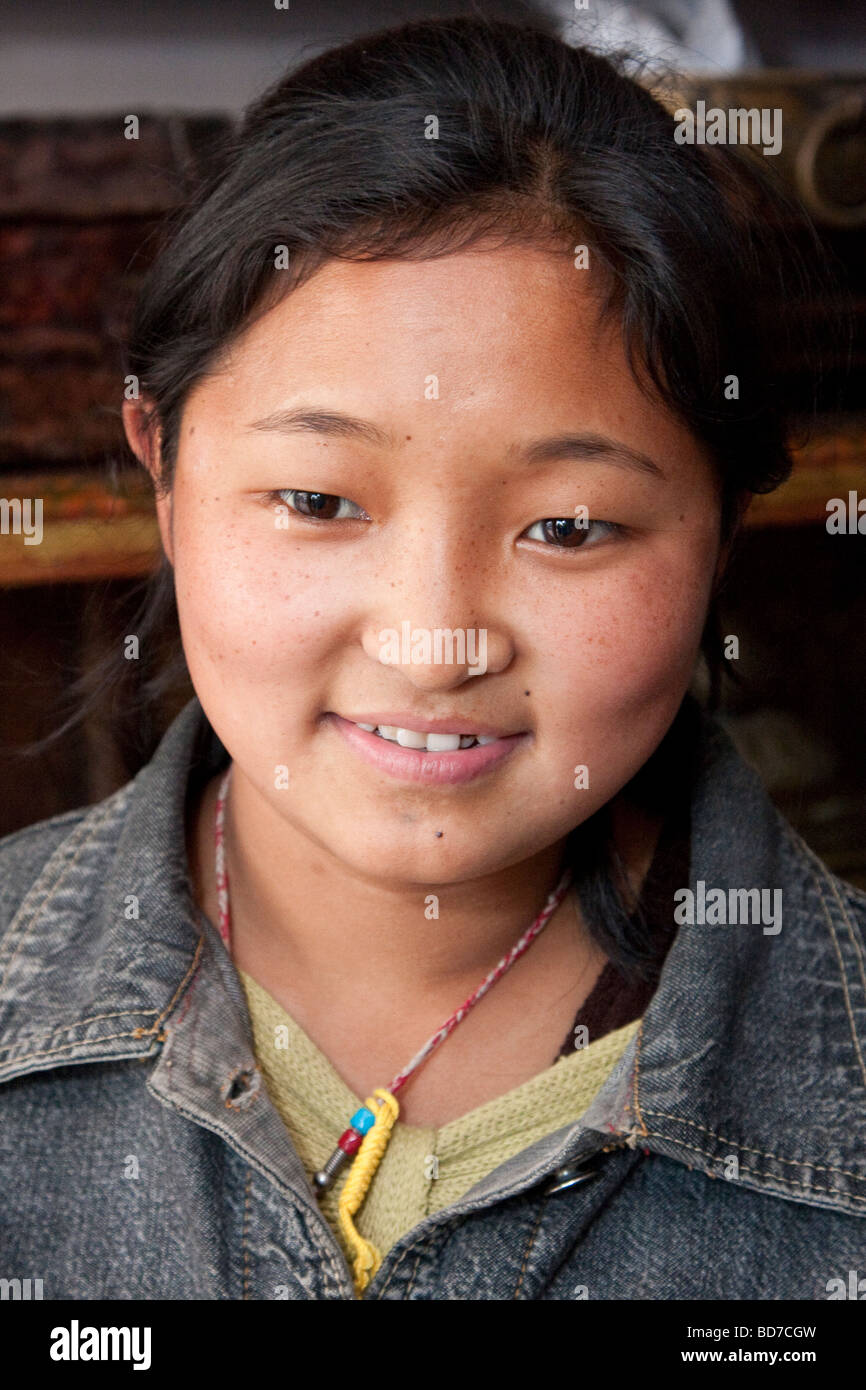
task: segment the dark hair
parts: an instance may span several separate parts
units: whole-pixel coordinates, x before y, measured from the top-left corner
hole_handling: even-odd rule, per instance
[[[129,337],[127,366],[153,405],[150,425],[160,433],[163,489],[171,486],[182,412],[190,390],[247,325],[331,258],[440,257],[487,239],[570,248],[585,243],[604,284],[604,312],[618,315],[629,360],[643,389],[670,408],[707,448],[723,480],[723,538],[735,535],[744,499],[777,486],[789,474],[792,407],[783,364],[792,356],[797,311],[822,252],[816,238],[803,253],[789,227],[807,228],[798,207],[767,175],[760,159],[728,148],[676,144],[673,113],[625,73],[624,64],[563,42],[540,26],[474,17],[408,23],[331,49],[284,76],[249,109],[225,152],[224,164],[175,220],[141,290]],[[599,941],[624,968],[638,967],[646,947],[611,887],[602,813],[583,834],[584,849],[595,834],[599,851],[583,857],[581,891]],[[142,650],[177,624],[171,568],[164,559],[149,588],[138,626]],[[714,606],[708,615],[703,647],[718,691],[718,632]],[[170,663],[145,684],[144,709],[176,670]],[[725,377],[738,377],[738,398],[725,399]],[[277,247],[287,247],[289,269],[274,268]]]

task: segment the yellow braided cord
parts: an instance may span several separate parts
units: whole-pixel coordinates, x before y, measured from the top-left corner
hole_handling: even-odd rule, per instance
[[[365,1104],[376,1116],[375,1123],[364,1137],[356,1155],[339,1198],[338,1213],[340,1228],[349,1247],[354,1252],[354,1280],[356,1290],[360,1296],[381,1265],[381,1257],[376,1247],[357,1231],[352,1218],[362,1204],[387,1145],[400,1108],[396,1098],[384,1088],[374,1090],[374,1098],[367,1098]],[[382,1103],[378,1106],[375,1098],[379,1098]]]

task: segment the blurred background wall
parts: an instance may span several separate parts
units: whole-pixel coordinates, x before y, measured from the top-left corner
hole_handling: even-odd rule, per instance
[[[739,638],[739,654],[724,689],[724,714],[732,733],[790,819],[837,871],[866,887],[866,730],[862,694],[866,680],[866,536],[827,533],[827,499],[866,492],[866,3],[664,0],[629,6],[600,0],[428,5],[421,3],[234,3],[230,0],[77,0],[0,4],[0,498],[43,498],[44,541],[30,547],[20,534],[0,534],[0,835],[107,794],[134,774],[189,691],[182,685],[168,692],[146,729],[123,716],[123,693],[146,678],[146,663],[130,662],[86,722],[36,758],[20,751],[59,725],[72,679],[117,646],[118,632],[134,632],[143,581],[159,555],[150,489],[121,442],[121,345],[127,314],[162,220],[219,154],[219,142],[247,103],[294,62],[350,37],[408,19],[472,12],[541,23],[569,41],[632,49],[650,62],[643,79],[682,101],[784,109],[784,143],[775,172],[807,201],[853,308],[855,330],[850,349],[839,337],[840,303],[815,302],[802,331],[824,342],[830,366],[818,430],[798,455],[793,477],[778,493],[755,501],[723,601],[723,629]],[[139,139],[124,139],[124,117],[139,116]]]
[[[473,5],[449,0],[433,5],[414,0],[293,0],[282,10],[270,0],[82,0],[4,0],[0,7],[0,114],[17,115],[150,109],[199,111],[240,110],[291,61],[365,32],[413,18],[476,12],[508,18],[547,16],[562,34],[611,42],[616,33],[639,42],[645,51],[684,59],[693,71],[744,71],[776,66],[840,72],[862,72],[866,30],[866,9],[855,0],[716,0],[699,4],[686,0],[649,0],[632,5],[606,0],[590,0],[585,10],[568,0],[545,0],[524,4],[516,0],[477,0]]]

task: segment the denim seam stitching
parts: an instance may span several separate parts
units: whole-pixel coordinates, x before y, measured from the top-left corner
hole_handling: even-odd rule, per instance
[[[307,1237],[316,1248],[323,1263],[322,1273],[326,1291],[334,1292],[343,1301],[343,1286],[347,1278],[351,1282],[352,1275],[347,1263],[343,1262],[342,1271],[335,1255],[319,1236],[315,1229],[312,1214],[308,1220],[305,1212],[304,1217],[307,1233]]]
[[[780,1177],[776,1174],[760,1170],[755,1170],[741,1165],[739,1171],[755,1177],[767,1178],[787,1186],[796,1186],[818,1196],[836,1194],[846,1197],[849,1201],[866,1203],[866,1196],[859,1196],[834,1187],[823,1188],[810,1184],[803,1183],[793,1179]],[[711,1159],[717,1156],[695,1145],[688,1144],[663,1133],[649,1131],[648,1137],[658,1138]],[[706,1176],[712,1177],[716,1175],[707,1172]],[[808,1168],[807,1163],[801,1166]]]
[[[19,1058],[11,1059],[15,1065],[34,1058],[45,1057],[78,1047],[91,1045],[107,1041],[128,1038],[140,1038],[153,1030],[144,1030],[136,1029],[131,1032],[109,1035],[94,1039],[83,1039],[55,1048],[31,1053]]]
[[[239,1136],[224,1125],[216,1117],[212,1117],[207,1128],[233,1147],[248,1164],[258,1170],[254,1153]],[[329,1264],[332,1277],[331,1287],[336,1291],[340,1291],[343,1281],[333,1254],[312,1229],[308,1232],[323,1259]],[[189,1114],[185,1108],[176,1102],[168,1102],[175,1111],[193,1123],[200,1123],[197,1117]],[[282,1192],[284,1185],[277,1175],[266,1171],[265,1176]],[[290,1199],[297,1201],[297,1194],[287,1187],[286,1193]],[[166,1103],[163,1098],[157,1092],[157,1097],[162,1103]],[[327,1281],[327,1271],[325,1277]]]
[[[407,1301],[410,1297],[416,1281],[423,1253],[425,1248],[430,1242],[420,1242],[416,1260],[406,1291],[406,1295],[403,1301]]]
[[[539,1229],[549,1198],[545,1196],[539,1205],[538,1213],[528,1238],[520,1270],[519,1281],[511,1298],[517,1301],[523,1284],[530,1255],[536,1241]]]
[[[455,1229],[464,1220],[462,1215],[458,1217],[453,1217],[434,1230],[426,1241],[422,1241],[419,1257],[426,1245],[431,1245],[440,1233],[446,1234]],[[413,1242],[407,1249],[403,1251],[390,1272],[378,1295],[380,1299],[403,1264],[415,1250],[417,1242]]]
[[[805,1168],[812,1172],[829,1172],[851,1177],[860,1182],[866,1182],[866,1176],[847,1170],[831,1166],[812,1164],[805,1160],[790,1160],[773,1153],[741,1144],[697,1122],[679,1117],[666,1112],[659,1112],[648,1110],[645,1115],[669,1119],[679,1123],[697,1128],[708,1135],[743,1152],[749,1153],[768,1158],[783,1164]]]
[[[312,1224],[308,1231],[308,1237],[317,1249],[320,1256],[327,1263],[322,1272],[326,1287],[335,1292],[341,1293],[342,1281],[340,1271],[333,1254],[318,1236]],[[136,1030],[140,1036],[147,1032],[154,1033],[177,1002],[182,991],[200,964],[205,941],[204,932],[199,938],[193,958],[187,971],[171,1000],[157,1020],[149,1030]],[[238,1149],[252,1167],[253,1155],[243,1144],[239,1137],[214,1120],[212,1132],[218,1133],[225,1142],[231,1141],[238,1145]],[[330,1267],[330,1284],[328,1267]]]
[[[154,1033],[158,1031],[162,1023],[174,1007],[190,979],[199,966],[205,940],[203,933],[199,938],[190,964],[184,976],[171,999],[148,1030],[141,1028],[135,1031],[138,1036],[143,1036],[149,1033]]]
[[[639,1078],[640,1054],[645,1021],[642,1016],[637,1034],[633,1078],[633,1101],[636,1119],[645,1138],[648,1132],[643,1117],[639,1101]]]
[[[244,1194],[244,1211],[242,1227],[242,1300],[249,1300],[249,1274],[250,1270],[248,1240],[248,1227],[250,1192],[252,1180],[252,1168],[248,1165]]]
[[[858,1058],[866,1081],[866,1073],[851,1009],[846,975],[835,929],[822,890],[821,882],[814,870],[812,860],[821,865],[818,859],[790,826],[785,826],[790,848],[805,850],[814,882],[817,888],[823,914],[832,936],[841,978],[849,1023]],[[653,1115],[696,1127],[708,1135],[743,1152],[751,1152],[778,1162],[802,1167],[811,1172],[825,1171],[851,1177],[858,1181],[866,1181],[864,1177],[848,1170],[785,1159],[777,1155],[739,1144],[698,1123],[662,1112],[646,1111],[646,1115]],[[644,1137],[651,1137],[644,1124],[638,1098],[638,1081],[640,1045],[643,1023],[638,1035],[635,1063],[634,1104],[637,1118],[643,1127]],[[651,1136],[665,1139],[711,1158],[715,1155],[667,1135],[658,1133]],[[858,1202],[866,1200],[835,1188],[824,1189],[810,1188],[817,1192],[836,1192]],[[785,1184],[789,1181],[771,1174],[743,1168],[753,1176],[768,1177]],[[847,926],[851,930],[851,924],[840,898],[835,894]],[[856,943],[856,934],[851,931],[859,958],[860,953]],[[792,1181],[791,1185],[803,1187],[808,1185]],[[824,870],[823,876],[832,882]]]
[[[866,1068],[852,1011],[848,982],[840,949],[837,935],[827,903],[821,888],[820,882],[815,875],[815,881],[818,888],[822,911],[832,935],[845,1001],[845,1010],[847,1015],[852,1039],[859,1064],[861,1076],[866,1086]]]
[[[829,875],[822,869],[821,878],[815,870],[814,857],[808,846],[797,837],[795,844],[802,843],[808,852],[808,861],[818,893],[823,913],[831,932],[845,998],[845,1006],[850,1028],[864,1083],[866,1086],[866,1062],[863,1057],[852,1011],[847,978],[836,932],[823,890],[822,878],[828,883],[833,891],[855,949],[860,967],[861,979],[866,990],[866,975],[864,975],[862,957],[857,939],[844,905]]]
[[[152,1016],[156,1014],[157,1010],[141,1010],[129,1009],[101,1015],[91,1016],[84,1019],[76,1019],[64,1024],[58,1025],[42,1041],[51,1041],[56,1035],[74,1027],[81,1027],[94,1021],[100,1021],[111,1018],[135,1016]],[[6,1052],[17,1046],[20,1039],[12,1042],[0,1044],[0,1052]],[[81,1043],[104,1040],[79,1039]],[[135,1036],[135,1031],[131,1034],[112,1035],[115,1036]],[[44,1055],[41,1053],[33,1053],[29,1056]]]
[[[67,861],[54,881],[43,882],[54,859],[52,855],[33,885],[10,923],[6,935],[12,938],[20,917],[25,917],[28,911],[32,912],[31,920],[7,962],[0,983],[0,989],[4,986],[10,969],[26,939],[68,874],[95,836],[102,823],[115,808],[109,804],[100,816],[95,816],[88,827],[89,816],[81,822],[81,830],[88,828],[88,832],[77,849],[73,858]],[[50,885],[50,890],[37,908],[34,900]],[[74,840],[75,830],[58,848],[69,848],[69,841]],[[54,873],[58,872],[55,864]]]
[[[850,919],[845,905],[839,893],[835,876],[828,872],[825,865],[801,836],[786,821],[785,828],[789,839],[794,849],[801,851],[810,863],[810,867],[820,870],[832,889],[847,926],[851,927]],[[856,932],[852,931],[852,938],[859,962],[862,981],[866,989],[866,962]],[[851,894],[857,891],[843,881],[843,887]]]

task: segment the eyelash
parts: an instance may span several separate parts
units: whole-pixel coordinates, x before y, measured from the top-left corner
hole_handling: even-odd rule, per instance
[[[358,507],[346,498],[331,494],[323,494],[301,489],[273,490],[265,495],[269,505],[285,505],[301,520],[315,525],[344,520],[370,519],[360,507],[361,516],[356,518],[337,517],[319,518],[296,511],[287,498],[292,496],[311,497],[319,497]],[[586,527],[574,527],[577,532],[584,530],[588,535],[592,528],[603,528],[604,535],[624,535],[627,528],[621,524],[589,518]],[[542,518],[530,526],[529,530],[559,521],[573,522],[572,518],[560,517]],[[585,548],[587,540],[581,544],[573,546],[559,546],[552,544],[545,548],[567,550],[576,550]]]

